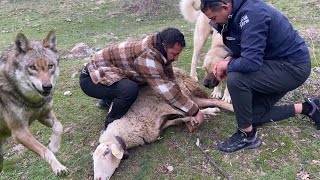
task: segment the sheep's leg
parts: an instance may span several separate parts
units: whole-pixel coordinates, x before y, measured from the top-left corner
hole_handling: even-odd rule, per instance
[[[191,121],[192,119],[192,117],[190,116],[186,117],[184,117],[171,120],[164,120],[167,121],[163,124],[164,125],[160,127],[161,129],[162,130],[170,126],[177,125],[187,122]]]
[[[212,108],[208,108],[202,109],[200,111],[206,116],[214,116],[218,114],[215,114],[220,112],[220,109],[216,107]]]
[[[219,107],[233,112],[234,111],[233,108],[232,104],[230,104],[224,101],[216,99],[203,98],[193,97],[192,99],[200,108],[213,107]]]

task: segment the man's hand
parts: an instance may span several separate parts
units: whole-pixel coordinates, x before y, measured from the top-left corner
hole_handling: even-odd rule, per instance
[[[223,60],[215,64],[215,65],[213,69],[213,73],[218,80],[221,81],[226,79],[227,75],[227,67],[228,63],[232,58],[233,57],[229,56],[227,57]]]
[[[196,120],[196,124],[192,125],[192,123],[191,122],[187,122],[186,124],[189,131],[191,133],[196,129],[202,124],[204,123],[204,114],[199,110],[197,114],[191,118],[194,118]]]

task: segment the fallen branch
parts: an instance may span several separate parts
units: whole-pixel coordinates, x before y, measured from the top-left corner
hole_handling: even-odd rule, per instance
[[[218,169],[218,171],[224,175],[224,177],[230,180],[232,179],[232,178],[228,176],[228,175],[220,166],[216,164],[212,157],[201,147],[199,138],[197,138],[196,145],[203,153],[205,156],[213,166],[217,169]]]

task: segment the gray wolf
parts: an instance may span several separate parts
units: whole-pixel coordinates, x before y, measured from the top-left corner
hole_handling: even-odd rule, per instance
[[[99,141],[100,143],[93,154],[94,166],[94,179],[109,179],[112,175],[123,157],[124,150],[137,146],[156,141],[163,130],[169,126],[176,125],[186,122],[193,122],[193,117],[187,115],[181,111],[173,108],[162,98],[157,95],[149,86],[143,86],[140,90],[138,98],[125,115],[121,118],[109,124],[106,130],[101,135]],[[183,94],[190,98],[201,108],[206,108],[201,110],[205,115],[214,115],[220,110],[216,107],[219,107],[233,111],[232,105],[223,101],[209,98],[206,92],[200,87],[196,81],[181,70],[175,68],[174,71],[177,83],[180,87]]]
[[[180,0],[180,9],[181,13],[186,20],[190,22],[196,22],[194,33],[193,53],[191,65],[190,76],[198,80],[197,75],[197,68],[200,58],[201,51],[203,48],[209,36],[211,35],[212,39],[211,47],[210,48],[206,55],[204,62],[205,76],[204,85],[209,88],[214,88],[211,97],[216,98],[221,98],[225,101],[231,103],[231,98],[227,88],[225,88],[224,94],[222,97],[222,85],[215,77],[212,72],[214,65],[225,58],[228,49],[223,43],[221,35],[213,28],[209,24],[210,21],[205,14],[200,11],[200,0]]]
[[[36,153],[43,159],[48,162],[56,175],[66,174],[67,170],[56,158],[54,154],[60,147],[61,135],[63,131],[63,126],[54,115],[52,107],[52,101],[54,90],[59,73],[59,55],[56,46],[56,36],[54,31],[50,31],[46,38],[39,41],[27,39],[24,34],[20,33],[16,36],[15,44],[8,49],[1,57],[0,62],[0,171],[2,171],[3,165],[3,149],[4,141],[11,135],[16,142],[20,143],[30,150]],[[28,126],[35,120],[52,129],[53,132],[50,139],[49,149],[36,140],[34,136],[30,133]]]

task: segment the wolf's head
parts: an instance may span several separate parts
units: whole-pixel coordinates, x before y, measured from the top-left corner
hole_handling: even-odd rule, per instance
[[[37,104],[45,101],[52,98],[53,90],[55,86],[59,73],[59,56],[58,52],[56,48],[56,37],[54,31],[50,31],[46,38],[44,40],[38,41],[28,40],[23,33],[19,33],[16,38],[14,49],[7,59],[7,66],[6,70],[8,79],[14,84],[14,88],[19,92],[20,96],[31,104]]]

